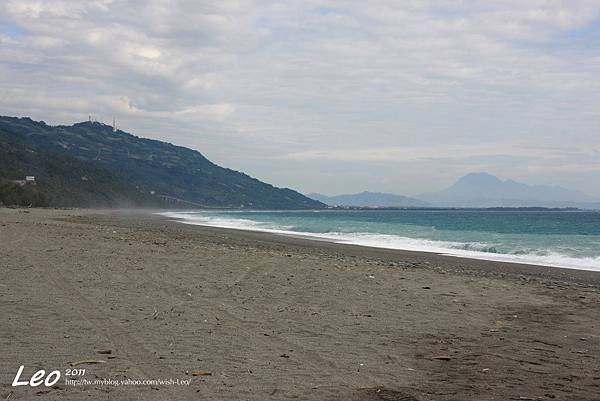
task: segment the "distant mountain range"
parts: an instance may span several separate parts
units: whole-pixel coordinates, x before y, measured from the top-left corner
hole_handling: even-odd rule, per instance
[[[558,186],[529,185],[510,180],[501,180],[497,177],[487,173],[473,173],[465,175],[448,188],[441,191],[422,194],[416,197],[436,206],[459,207],[527,207],[531,206],[550,207],[565,207],[600,208],[600,200],[578,191],[569,190]]]
[[[0,204],[15,204],[39,206],[127,207],[136,206],[189,208],[196,207],[210,207],[272,209],[319,209],[325,205],[288,188],[277,188],[240,172],[221,167],[211,162],[197,151],[155,140],[141,138],[98,122],[83,122],[68,126],[52,126],[26,118],[6,117],[0,116]],[[18,183],[26,176],[35,176],[35,183]]]
[[[311,193],[306,196],[332,206],[369,207],[456,207],[479,208],[508,207],[531,207],[564,208],[568,207],[592,209],[600,209],[600,200],[579,191],[575,191],[556,186],[529,185],[510,180],[502,180],[488,173],[470,173],[460,178],[450,187],[441,191],[421,194],[414,197],[410,197],[386,193],[365,192],[333,196],[328,196],[316,193]]]
[[[580,192],[554,186],[529,185],[510,180],[502,180],[487,173],[471,173],[461,178],[447,189],[411,197],[385,193],[366,192],[333,196],[310,193],[308,197],[290,189],[274,187],[240,172],[218,166],[210,161],[197,151],[163,142],[138,137],[104,124],[89,121],[67,126],[52,126],[26,118],[6,117],[0,116],[0,205],[9,205],[105,207],[249,208],[256,209],[318,209],[327,206],[382,207],[569,207],[600,209],[600,200]],[[35,176],[35,184],[22,182],[25,176]]]
[[[367,207],[425,207],[432,206],[421,200],[405,196],[386,193],[369,192],[364,192],[353,194],[346,194],[334,196],[328,196],[316,193],[311,193],[307,195],[308,197],[319,201],[331,206]]]

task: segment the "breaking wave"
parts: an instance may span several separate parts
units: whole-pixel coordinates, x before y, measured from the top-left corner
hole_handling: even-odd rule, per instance
[[[521,249],[516,249],[500,251],[496,245],[482,242],[463,242],[441,241],[406,237],[398,235],[361,232],[348,233],[336,232],[319,233],[294,230],[293,226],[251,220],[247,219],[218,216],[202,215],[195,212],[168,212],[159,214],[187,224],[263,232],[321,240],[339,243],[379,248],[429,252],[451,256],[494,261],[537,265],[596,271],[600,271],[600,257],[574,257],[551,251],[525,251]]]

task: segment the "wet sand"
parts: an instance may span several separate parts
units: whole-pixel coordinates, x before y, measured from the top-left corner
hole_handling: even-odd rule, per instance
[[[464,259],[425,253],[375,249],[259,233],[185,225],[145,212],[82,210],[0,210],[0,399],[18,400],[407,400],[600,400],[600,273]],[[190,385],[130,385],[88,384],[80,386],[64,383],[68,368],[86,369],[84,379],[191,380]],[[10,386],[20,365],[25,365],[23,376],[28,378],[39,369],[61,371],[61,380],[53,387]]]

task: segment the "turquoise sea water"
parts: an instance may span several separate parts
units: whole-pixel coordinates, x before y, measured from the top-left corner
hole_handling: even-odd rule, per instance
[[[515,262],[600,271],[600,212],[580,211],[502,211],[460,210],[360,210],[352,211],[330,210],[312,211],[202,211],[170,212],[164,214],[186,223],[314,237],[335,242],[394,249],[426,251],[473,258]]]

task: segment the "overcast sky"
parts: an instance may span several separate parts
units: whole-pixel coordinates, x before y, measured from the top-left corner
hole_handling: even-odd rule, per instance
[[[159,139],[196,149],[216,163],[242,171],[275,185],[330,194],[368,190],[410,195],[443,188],[468,172],[483,171],[529,183],[561,185],[600,197],[600,0],[397,1],[146,1],[101,1],[1,0],[0,5],[0,114],[26,116],[56,125],[86,120],[89,113],[108,123],[115,117],[120,128],[136,135]]]

